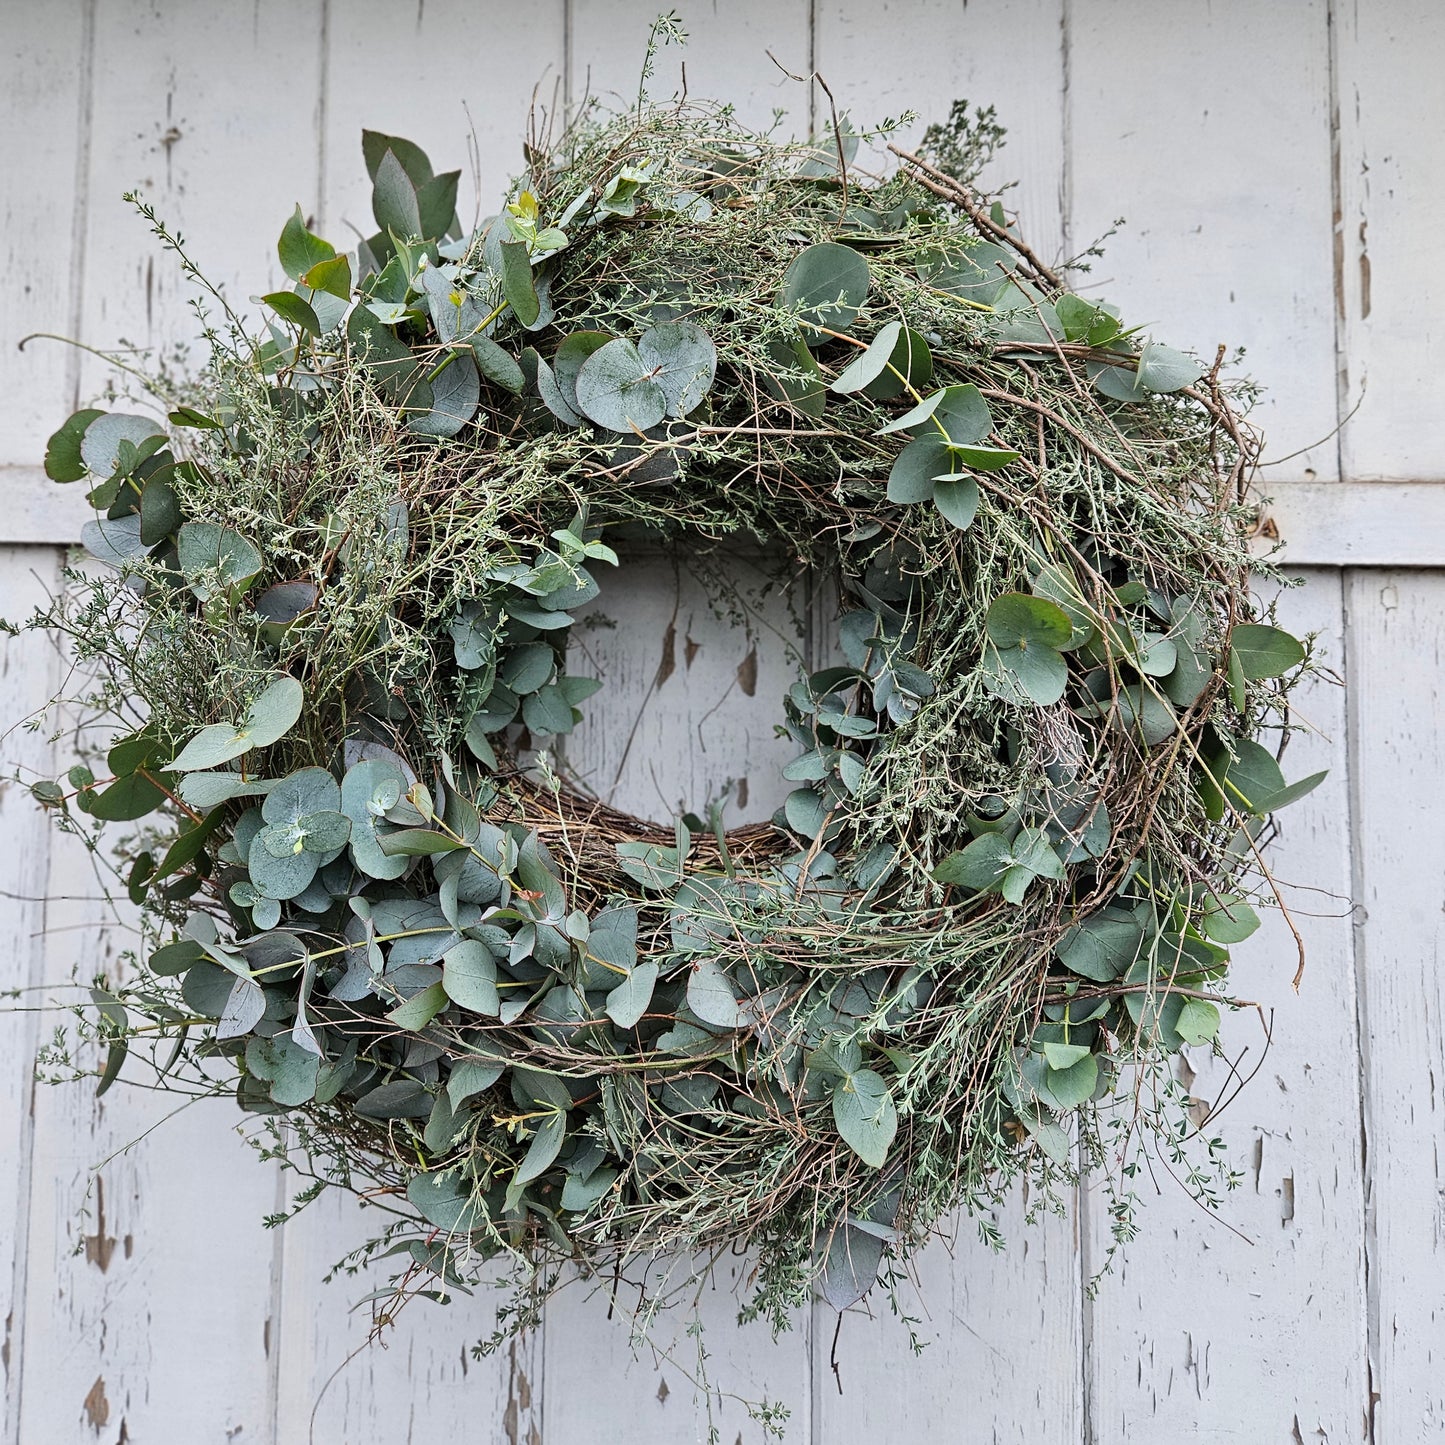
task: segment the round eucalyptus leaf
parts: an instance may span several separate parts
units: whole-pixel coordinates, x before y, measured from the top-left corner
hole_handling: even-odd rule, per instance
[[[109,478],[118,466],[121,442],[125,442],[138,449],[153,438],[165,438],[164,429],[152,419],[138,415],[118,413],[105,413],[92,420],[85,429],[80,442],[80,456],[89,472],[100,478]]]
[[[714,959],[705,956],[691,966],[686,993],[688,1006],[701,1022],[723,1029],[733,1029],[741,1026],[744,1020],[732,982]]]
[[[564,400],[572,409],[577,409],[576,384],[578,375],[583,364],[591,355],[614,339],[608,333],[590,330],[572,332],[560,343],[554,356],[552,367],[557,386]]]
[[[696,408],[713,385],[717,367],[717,351],[712,341],[701,328],[691,323],[678,321],[653,327],[639,338],[637,350],[642,363],[651,369],[652,378],[665,394],[668,415],[678,417],[685,416]]]
[[[803,334],[810,344],[819,345],[829,339],[819,328],[845,332],[856,318],[866,299],[869,287],[869,274],[866,260],[855,250],[838,242],[823,242],[809,246],[792,261],[785,274],[778,296],[778,306],[796,313],[803,324]]]
[[[287,734],[299,719],[304,701],[304,691],[300,682],[289,675],[275,679],[253,702],[243,723],[243,729],[252,747],[270,746]]]
[[[437,1172],[415,1174],[407,1185],[407,1200],[427,1222],[449,1234],[466,1234],[483,1226],[489,1216],[480,1192],[473,1194],[474,1184],[465,1178]],[[431,1106],[427,1099],[428,1114]]]
[[[398,766],[386,759],[364,759],[353,764],[344,775],[340,790],[340,810],[351,820],[350,841],[351,854],[357,868],[371,878],[392,879],[400,877],[411,864],[405,855],[385,855],[377,840],[377,831],[387,812],[398,804],[409,783]]]
[[[261,897],[284,901],[297,897],[311,884],[319,866],[319,855],[305,850],[287,852],[278,857],[269,846],[275,836],[272,827],[261,829],[252,842],[246,860],[251,882]]]
[[[216,593],[215,580],[225,588],[241,588],[257,575],[264,565],[260,552],[249,540],[233,530],[214,523],[189,522],[181,526],[177,535],[177,551],[180,568],[196,594],[204,600]]]
[[[1068,617],[1060,607],[1046,599],[1021,593],[1009,593],[996,598],[989,608],[985,623],[988,636],[1000,649],[1034,645],[1057,649],[1069,642],[1073,629]]]
[[[551,646],[541,643],[532,643],[513,649],[506,657],[499,669],[499,677],[516,695],[523,696],[537,692],[551,677],[556,665],[556,654]]]
[[[480,381],[476,365],[470,352],[453,352],[444,368],[430,380],[430,399],[407,417],[408,429],[421,434],[442,438],[455,437],[476,412],[480,397]]]
[[[522,706],[523,717],[528,727],[535,735],[563,735],[571,732],[574,725],[573,709],[564,692],[557,684],[551,683],[523,699]]]
[[[144,555],[149,549],[142,536],[143,518],[135,513],[116,518],[101,518],[88,521],[81,526],[81,544],[96,558],[118,568],[131,559]]]
[[[310,815],[331,813],[340,814],[340,789],[330,772],[320,767],[308,767],[297,771],[278,781],[269,792],[262,806],[262,816],[269,824],[299,824]]]
[[[1138,364],[1137,385],[1148,392],[1169,393],[1193,384],[1204,374],[1205,368],[1201,361],[1166,346],[1150,342],[1142,348]]]
[[[949,449],[941,436],[936,434],[918,436],[908,443],[895,459],[890,470],[887,491],[889,501],[907,504],[926,502],[933,498],[936,479],[954,471]]]
[[[576,390],[578,406],[587,417],[599,425],[616,432],[644,431],[660,423],[667,413],[667,395],[650,374],[651,370],[642,360],[634,344],[623,338],[608,342],[586,358],[577,373]]]

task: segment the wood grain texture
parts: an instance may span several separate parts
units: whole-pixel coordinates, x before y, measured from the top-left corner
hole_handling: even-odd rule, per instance
[[[789,77],[809,75],[811,64],[810,0],[680,0],[673,8],[690,38],[686,47],[669,46],[660,51],[648,92],[655,99],[664,101],[684,91],[696,99],[732,103],[743,124],[767,129],[779,109],[785,113],[781,134],[807,134],[813,100],[809,87]],[[593,95],[611,110],[635,104],[645,56],[648,29],[660,8],[646,0],[570,0],[569,90],[574,106]]]
[[[14,1313],[23,1323],[23,1374],[11,1426],[22,1445],[66,1445],[80,1438],[222,1441],[240,1434],[267,1440],[271,1413],[266,1355],[271,1243],[260,1222],[273,1203],[275,1181],[233,1131],[242,1118],[226,1097],[185,1107],[185,1096],[119,1084],[98,1100],[92,1079],[33,1090],[24,1291]],[[52,1009],[43,1031],[74,1026],[64,1009],[86,999],[86,988],[97,979],[112,985],[134,974],[134,911],[114,903],[114,882],[75,836],[51,829],[39,1000]],[[79,727],[72,712],[58,709],[52,767],[59,772],[106,740]],[[97,1068],[100,1051],[83,1042],[72,1050],[79,1067]],[[124,1078],[143,1084],[147,1076],[133,1058]],[[62,659],[67,693],[83,685]],[[207,1285],[225,1275],[225,1289]]]
[[[1187,1196],[1178,1167],[1156,1164],[1136,1182],[1140,1231],[1091,1304],[1086,1362],[1092,1441],[1105,1445],[1161,1440],[1357,1441],[1369,1394],[1364,1345],[1365,1302],[1354,965],[1348,903],[1352,889],[1344,690],[1322,680],[1309,683],[1294,699],[1298,719],[1316,731],[1294,736],[1283,761],[1290,779],[1330,768],[1324,785],[1277,816],[1279,834],[1268,861],[1306,945],[1308,962],[1298,996],[1291,990],[1297,952],[1279,911],[1265,912],[1261,932],[1235,948],[1229,990],[1260,1005],[1273,1033],[1253,1009],[1227,1015],[1220,1057],[1191,1048],[1176,1072],[1194,1099],[1211,1108],[1233,1093],[1238,1076],[1260,1071],[1239,1099],[1203,1124],[1204,1137],[1222,1139],[1243,1182],[1212,1215]],[[1316,631],[1327,665],[1339,668],[1346,657],[1338,573],[1325,572],[1283,597],[1281,623],[1301,635]],[[1097,1269],[1109,1241],[1100,1181],[1095,1181],[1089,1261]]]
[[[737,1324],[738,1311],[748,1298],[750,1264],[742,1258],[720,1261],[712,1278],[700,1286],[688,1284],[687,1265],[657,1260],[647,1270],[647,1289],[682,1290],[681,1303],[659,1315],[634,1341],[632,1314],[639,1295],[635,1288],[620,1286],[615,1309],[607,1286],[578,1282],[548,1305],[546,1324],[547,1390],[544,1410],[547,1441],[627,1441],[629,1445],[679,1445],[710,1440],[709,1429],[725,1444],[760,1445],[770,1437],[752,1412],[762,1404],[787,1410],[784,1439],[792,1445],[819,1439],[812,1406],[813,1386],[809,1318],[804,1312],[787,1332],[772,1340],[766,1323]]]
[[[53,776],[55,751],[47,732],[24,730],[22,721],[55,693],[60,681],[59,655],[46,637],[31,635],[0,639],[0,789],[0,838],[13,865],[5,870],[0,891],[0,986],[26,1011],[41,1004],[52,825],[28,791],[29,783]],[[0,1179],[0,1314],[6,1323],[0,1357],[4,1365],[0,1439],[7,1445],[19,1445],[17,1431],[29,1322],[24,1306],[34,1121],[32,1067],[38,1043],[47,1031],[41,1013],[0,1011],[0,1086],[11,1106],[0,1112],[0,1159],[6,1166]],[[59,554],[51,548],[0,548],[0,605],[12,621],[44,602],[59,584]]]
[[[1346,474],[1438,480],[1445,477],[1445,440],[1437,426],[1420,424],[1439,406],[1438,376],[1445,363],[1445,285],[1440,266],[1440,236],[1445,224],[1445,191],[1441,185],[1440,137],[1445,127],[1445,93],[1439,83],[1439,59],[1445,51],[1445,9],[1429,0],[1393,0],[1387,4],[1335,0],[1331,10],[1335,20],[1336,279],[1342,346],[1339,362],[1342,409],[1359,408],[1342,433],[1341,451]]]
[[[985,0],[883,0],[864,8],[841,0],[824,0],[817,12],[816,65],[856,127],[872,126],[911,109],[918,118],[900,132],[898,143],[906,147],[921,137],[927,124],[947,121],[952,103],[962,98],[979,107],[993,106],[1009,137],[982,179],[982,185],[1007,189],[1005,207],[1018,212],[1020,229],[1047,261],[1062,256],[1064,245],[1066,106],[1067,94],[1065,0]],[[890,170],[894,161],[875,144],[872,154]]]
[[[496,212],[505,198],[509,180],[526,169],[521,145],[535,93],[539,127],[558,109],[564,80],[565,0],[542,0],[517,8],[455,0],[426,0],[425,4],[398,5],[376,0],[329,3],[321,128],[322,181],[317,223],[339,248],[374,233],[370,186],[362,162],[361,129],[400,135],[423,146],[437,171],[462,169],[458,209],[465,226]],[[469,153],[469,136],[475,134],[475,150]]]
[[[86,1085],[37,1094],[24,1314],[27,1347],[20,1401],[12,1420],[21,1440],[50,1445],[89,1434],[111,1438],[200,1440],[271,1436],[273,1425],[266,1335],[270,1305],[270,1241],[259,1221],[273,1205],[274,1180],[225,1127],[238,1117],[226,1102],[189,1109],[128,1151],[177,1101],[118,1088],[100,1105]],[[122,190],[140,185],[216,280],[241,299],[275,279],[274,239],[255,227],[259,209],[284,217],[286,192],[316,185],[314,136],[320,4],[260,4],[245,13],[114,0],[82,7],[78,81],[86,90],[78,170],[84,187],[67,278],[50,300],[69,297],[73,313],[52,323],[102,347],[127,341],[168,352],[196,331],[178,269],[119,200]],[[54,844],[46,921],[45,978],[58,998],[74,999],[74,980],[121,973],[133,939],[115,925],[87,856],[68,838]],[[61,84],[32,103],[30,132],[74,130],[74,102]],[[255,85],[271,66],[307,55],[303,79],[263,99]],[[250,1262],[224,1293],[200,1288],[221,1257]],[[109,378],[89,360],[79,371],[79,393],[88,398]],[[46,431],[64,417],[53,400],[35,411]],[[155,1298],[175,1302],[171,1308],[149,1309]]]
[[[1069,181],[1071,246],[1079,252],[1126,218],[1080,285],[1085,294],[1109,299],[1155,338],[1213,361],[1217,345],[1247,349],[1243,368],[1268,388],[1252,419],[1266,432],[1270,458],[1297,453],[1286,474],[1331,479],[1338,475],[1332,434],[1337,423],[1330,236],[1329,65],[1326,0],[1270,5],[1224,0],[1205,6],[1093,0],[1069,8]]]
[[[706,561],[690,556],[626,558],[619,569],[597,567],[603,594],[578,611],[569,646],[568,670],[600,679],[605,688],[584,706],[584,721],[564,745],[568,770],[585,790],[611,804],[666,824],[689,809],[705,820],[709,803],[726,799],[726,825],[769,818],[791,789],[780,770],[798,752],[791,740],[774,736],[785,692],[799,677],[801,588],[794,589],[791,608],[787,592],[773,589],[766,564],[753,555],[724,551]]]
[[[899,1438],[900,1429],[912,1440],[998,1441],[998,1445],[1072,1445],[1084,1438],[1084,1404],[1081,1379],[1082,1329],[1077,1220],[1050,1214],[1028,1221],[1028,1197],[1017,1189],[992,1218],[1008,1244],[1000,1253],[979,1241],[976,1223],[965,1215],[943,1224],[944,1233],[912,1262],[915,1282],[898,1288],[898,1310],[911,1318],[923,1353],[914,1355],[909,1331],[882,1296],[844,1315],[836,1349],[837,1371],[831,1368],[830,1349],[838,1315],[820,1302],[814,1317],[817,1439],[830,1445],[857,1445]]]
[[[420,1297],[403,1308],[395,1324],[368,1339],[373,1316],[360,1299],[387,1276],[383,1268],[322,1282],[328,1271],[386,1223],[350,1196],[334,1191],[306,1208],[283,1228],[281,1267],[276,1281],[275,1388],[276,1445],[314,1433],[316,1442],[384,1440],[398,1444],[456,1439],[479,1445],[541,1445],[541,1338],[534,1334],[482,1359],[473,1358],[472,1348],[493,1335],[497,1297],[485,1287],[444,1307]],[[299,1186],[286,1175],[290,1191]]]
[[[260,0],[246,9],[157,3],[152,0],[106,0],[96,8],[83,263],[77,283],[82,294],[79,339],[106,350],[127,344],[148,349],[169,364],[195,365],[198,327],[189,303],[200,294],[121,197],[129,190],[141,191],[211,282],[221,288],[238,314],[258,319],[263,309],[248,300],[283,283],[275,240],[294,203],[308,204],[317,191],[316,125],[321,63],[321,0]],[[93,397],[113,375],[102,362],[86,357],[80,383],[81,398]],[[223,323],[219,302],[206,295],[202,304]],[[154,411],[155,400],[141,399],[139,410]]]
[[[1356,796],[1357,958],[1360,1002],[1367,1215],[1365,1233],[1374,1440],[1392,1444],[1438,1436],[1445,1418],[1445,1303],[1439,1285],[1445,1266],[1442,1078],[1445,1074],[1445,929],[1442,925],[1442,880],[1445,876],[1445,835],[1439,825],[1439,801],[1445,760],[1439,689],[1445,666],[1441,619],[1445,614],[1445,579],[1438,571],[1349,573],[1347,585],[1351,684],[1350,748]]]
[[[0,174],[0,258],[7,281],[0,292],[0,390],[8,399],[0,425],[0,464],[37,461],[47,438],[69,411],[80,355],[56,340],[34,340],[21,352],[20,339],[35,331],[74,335],[78,317],[74,262],[83,222],[85,191],[77,189],[77,172],[82,169],[90,134],[88,98],[94,6],[77,0],[44,6],[8,5],[3,16],[3,82],[0,86],[0,135],[13,139]]]

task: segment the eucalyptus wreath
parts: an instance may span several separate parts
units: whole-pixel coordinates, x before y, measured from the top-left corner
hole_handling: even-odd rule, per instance
[[[166,413],[78,411],[50,441],[49,476],[90,487],[85,545],[111,568],[80,567],[35,624],[64,633],[96,680],[85,705],[120,729],[108,751],[33,791],[114,866],[144,922],[143,966],[95,979],[106,1089],[124,1068],[285,1121],[272,1147],[313,1183],[350,1187],[389,1217],[375,1244],[400,1257],[395,1291],[464,1289],[498,1258],[514,1260],[539,1297],[568,1261],[592,1272],[670,1253],[750,1245],[759,1258],[751,1309],[780,1320],[816,1287],[843,1309],[959,1203],[985,1209],[1021,1171],[1051,1186],[1093,1162],[1124,1182],[1150,1138],[1177,1149],[1186,1117],[1169,1056],[1217,1039],[1229,947],[1257,927],[1266,820],[1319,780],[1284,781],[1285,693],[1309,659],[1253,594],[1249,388],[1125,325],[1115,307],[1073,291],[975,184],[996,132],[961,107],[883,177],[859,169],[854,135],[798,144],[746,131],[726,107],[643,105],[527,145],[525,174],[499,215],[465,228],[455,212],[458,180],[401,137],[364,133],[378,231],[344,255],[293,214],[277,247],[290,286],[259,298],[270,319],[257,335],[215,290],[203,293],[207,367],[186,387],[148,378]],[[568,630],[627,550],[660,537],[690,558],[745,537],[836,591],[836,649],[781,698],[777,724],[797,745],[786,803],[769,823],[730,828],[720,799],[661,829],[591,797],[559,751],[599,684],[568,669]],[[204,281],[179,240],[138,204],[190,275]],[[99,827],[129,824],[107,854]]]

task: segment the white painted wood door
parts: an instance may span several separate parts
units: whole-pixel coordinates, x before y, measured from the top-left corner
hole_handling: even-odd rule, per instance
[[[919,1261],[920,1358],[894,1320],[847,1316],[830,1370],[834,1318],[821,1307],[780,1340],[733,1328],[727,1278],[703,1297],[711,1378],[742,1395],[783,1400],[793,1442],[1347,1442],[1411,1445],[1445,1432],[1441,922],[1445,841],[1437,816],[1445,749],[1439,702],[1445,581],[1445,428],[1441,428],[1445,10],[1427,0],[1211,0],[686,0],[690,48],[663,53],[654,85],[734,98],[747,119],[809,127],[809,94],[783,74],[818,68],[854,117],[941,116],[957,95],[996,105],[1013,135],[997,166],[1038,244],[1065,256],[1127,219],[1092,274],[1098,289],[1180,346],[1238,345],[1270,389],[1259,412],[1278,463],[1263,475],[1300,584],[1284,605],[1349,685],[1312,690],[1300,765],[1331,767],[1327,785],[1284,816],[1275,863],[1297,894],[1311,959],[1299,996],[1279,928],[1240,948],[1236,985],[1272,1017],[1272,1042],[1258,1077],[1220,1123],[1247,1180],[1216,1221],[1163,1182],[1122,1265],[1091,1290],[1108,1224],[1087,1187],[1068,1218],[1023,1225],[1024,1200],[1003,1211],[1009,1252],[983,1250],[966,1220]],[[287,1200],[287,1181],[251,1158],[223,1104],[182,1114],[118,1155],[159,1117],[147,1096],[32,1087],[29,1066],[50,1022],[30,1009],[123,948],[76,853],[11,781],[0,787],[0,987],[18,989],[19,1011],[0,1015],[0,1298],[4,1445],[467,1439],[499,1442],[688,1441],[762,1438],[736,1400],[695,1398],[693,1341],[635,1358],[601,1300],[563,1296],[534,1336],[485,1361],[467,1347],[490,1332],[488,1301],[409,1309],[384,1348],[365,1348],[359,1281],[321,1277],[366,1227],[349,1200],[324,1200],[276,1234],[260,1223]],[[82,513],[37,472],[47,431],[104,379],[85,354],[19,336],[57,330],[93,343],[171,344],[193,328],[174,274],[118,197],[139,184],[236,297],[277,281],[269,230],[298,200],[332,236],[365,219],[357,132],[365,124],[414,136],[438,157],[461,157],[474,130],[484,202],[519,164],[515,143],[534,91],[546,105],[635,86],[652,1],[258,0],[244,7],[161,0],[0,0],[0,397],[0,613],[16,618],[53,588]],[[759,632],[756,697],[736,685],[751,640],[716,624],[686,580],[660,561],[630,573],[594,659],[609,677],[607,724],[578,737],[571,760],[643,813],[746,777],[751,814],[769,809],[769,717],[787,665],[778,635]],[[4,642],[0,720],[5,775],[54,775],[69,742],[11,727],[59,686],[59,657],[34,637]],[[1193,1094],[1212,1101],[1228,1086],[1223,1069],[1193,1057]],[[624,762],[606,730],[640,712],[639,743]],[[1259,1028],[1240,1016],[1229,1042],[1258,1058]],[[669,624],[676,668],[656,686]]]

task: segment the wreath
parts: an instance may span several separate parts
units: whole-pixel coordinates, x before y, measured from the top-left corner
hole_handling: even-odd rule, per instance
[[[685,104],[584,121],[553,144],[529,143],[526,174],[501,214],[469,230],[456,217],[457,180],[402,138],[364,133],[378,231],[347,256],[310,231],[298,207],[278,240],[289,288],[261,297],[270,319],[258,335],[209,290],[207,367],[191,384],[149,378],[168,416],[87,408],[57,431],[45,459],[50,477],[91,487],[85,545],[114,569],[71,571],[69,592],[34,620],[67,635],[98,676],[88,703],[123,722],[111,748],[34,791],[99,850],[100,824],[131,824],[106,858],[143,914],[144,967],[97,979],[91,1028],[110,1044],[99,1087],[139,1066],[170,1089],[216,1092],[218,1060],[243,1110],[285,1117],[292,1166],[390,1213],[376,1243],[402,1253],[395,1290],[459,1287],[500,1256],[544,1293],[564,1260],[595,1270],[668,1251],[756,1249],[755,1308],[779,1320],[816,1286],[843,1309],[956,1205],[987,1206],[1023,1171],[1050,1188],[1092,1161],[1122,1179],[1152,1136],[1175,1148],[1186,1105],[1168,1056],[1217,1037],[1229,946],[1255,929],[1266,819],[1319,780],[1284,779],[1285,693],[1309,658],[1254,599],[1247,387],[1127,326],[1114,307],[1071,290],[974,184],[999,132],[962,106],[883,178],[856,169],[856,136],[793,144],[743,130],[727,109]],[[596,682],[568,670],[568,628],[627,550],[658,537],[695,559],[729,538],[750,538],[837,591],[836,663],[802,674],[780,703],[794,789],[771,823],[729,828],[721,802],[666,829],[617,812],[568,775],[555,742],[583,724]],[[178,239],[137,200],[161,240],[203,281]]]

